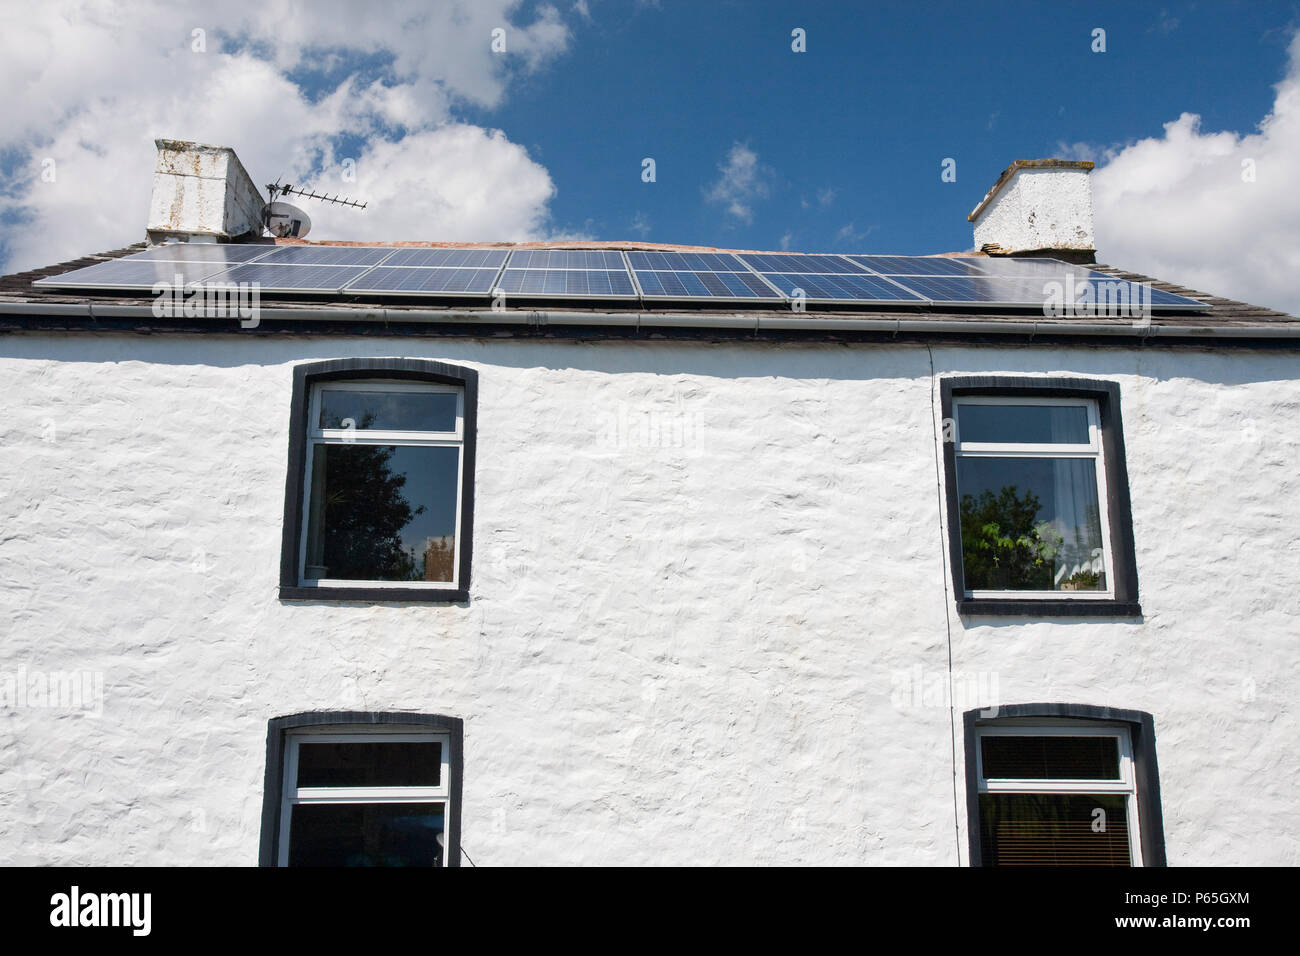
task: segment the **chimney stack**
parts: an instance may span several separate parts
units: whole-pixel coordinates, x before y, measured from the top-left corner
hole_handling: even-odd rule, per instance
[[[1094,162],[1050,159],[1016,160],[1008,167],[967,219],[973,223],[975,247],[990,255],[1005,256],[1046,256],[1076,263],[1095,263],[1091,190],[1089,178]]]
[[[266,203],[232,148],[158,138],[155,142],[158,152],[147,229],[150,243],[159,243],[169,239],[182,241],[219,242],[260,237],[262,233],[262,211]]]

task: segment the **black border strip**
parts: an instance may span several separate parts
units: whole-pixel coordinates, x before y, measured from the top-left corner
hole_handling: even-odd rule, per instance
[[[386,712],[325,711],[300,713],[271,719],[268,724],[264,795],[258,866],[276,867],[283,782],[283,757],[286,732],[306,727],[337,726],[341,733],[362,728],[384,726],[411,726],[423,731],[446,733],[450,736],[449,766],[451,776],[444,862],[448,867],[460,866],[460,839],[463,768],[463,719],[441,715]]]
[[[1093,399],[1098,402],[1107,487],[1112,573],[1115,584],[1115,598],[1108,600],[1064,599],[966,599],[960,534],[960,514],[955,463],[955,445],[946,432],[944,438],[945,492],[952,582],[959,615],[1138,617],[1141,613],[1131,512],[1131,504],[1120,403],[1120,385],[1106,380],[1026,376],[955,376],[940,379],[941,413],[944,422],[954,422],[953,397],[976,395],[1024,397],[1077,397]]]
[[[1131,734],[1143,867],[1166,867],[1167,863],[1153,716],[1147,712],[1081,704],[1053,703],[1028,703],[999,706],[995,708],[969,710],[963,713],[967,796],[967,824],[970,867],[985,867],[982,855],[979,814],[977,765],[975,749],[976,727],[992,724],[1003,718],[1023,718],[1027,724],[1035,718],[1065,718],[1127,724]]]
[[[283,524],[279,598],[285,601],[328,601],[428,603],[463,603],[469,600],[473,543],[474,487],[476,452],[478,377],[476,370],[435,361],[391,358],[352,358],[300,364],[294,367]],[[298,578],[298,557],[301,545],[303,494],[309,400],[312,387],[321,382],[364,379],[377,378],[437,383],[462,387],[464,392],[463,443],[459,584],[456,589],[400,588],[301,587]]]

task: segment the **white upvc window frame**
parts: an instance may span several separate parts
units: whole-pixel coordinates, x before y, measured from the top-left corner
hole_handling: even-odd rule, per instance
[[[1125,797],[1126,819],[1131,866],[1142,866],[1141,831],[1138,809],[1132,742],[1129,728],[1122,724],[1089,722],[1079,723],[1057,722],[1002,724],[994,722],[979,725],[975,730],[975,757],[977,764],[977,793],[1094,794],[1120,795]],[[1019,736],[1038,737],[1053,736],[1086,737],[1099,736],[1112,737],[1118,740],[1119,777],[1115,780],[1038,778],[1022,779],[1000,778],[987,779],[984,772],[982,740],[988,736]],[[981,821],[973,821],[973,825],[982,826]]]
[[[465,446],[464,435],[465,393],[463,386],[376,379],[328,381],[313,385],[308,404],[307,432],[304,451],[304,478],[298,570],[299,588],[411,588],[435,591],[454,591],[460,588],[462,541],[462,514]],[[452,582],[356,580],[306,577],[308,540],[312,509],[312,475],[316,446],[322,444],[355,444],[454,447],[458,448],[453,566]],[[455,430],[446,432],[347,428],[323,428],[319,425],[322,396],[326,391],[370,391],[456,394],[457,398]]]
[[[1028,590],[990,590],[965,588],[965,598],[972,599],[1058,600],[1063,597],[1082,600],[1112,601],[1116,599],[1116,584],[1111,540],[1108,491],[1098,401],[1083,397],[971,395],[960,395],[953,397],[954,455],[957,462],[964,458],[1076,458],[1093,460],[1098,499],[1097,503],[1102,540],[1102,553],[1094,558],[1093,571],[1100,564],[1106,580],[1107,589],[1094,591]],[[1012,405],[1085,407],[1088,417],[1089,443],[1024,443],[962,442],[960,430],[962,405]],[[963,493],[958,480],[957,493],[959,502]]]
[[[278,866],[289,866],[292,809],[300,804],[417,803],[443,803],[445,828],[452,816],[451,745],[450,735],[442,733],[386,733],[360,730],[353,732],[321,731],[306,728],[288,733],[285,740],[280,825],[280,840],[277,852]],[[304,743],[441,743],[441,766],[438,786],[394,787],[297,787],[299,748]],[[446,865],[448,849],[444,844],[442,851],[443,866]]]

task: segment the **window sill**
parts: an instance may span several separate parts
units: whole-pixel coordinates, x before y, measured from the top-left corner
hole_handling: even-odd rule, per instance
[[[1137,601],[1083,599],[975,599],[966,598],[957,600],[957,610],[960,615],[983,616],[1062,617],[1141,617],[1141,607]]]
[[[334,587],[292,587],[280,586],[279,597],[281,601],[337,601],[361,603],[410,603],[441,604],[466,603],[469,598],[467,589],[398,588]]]

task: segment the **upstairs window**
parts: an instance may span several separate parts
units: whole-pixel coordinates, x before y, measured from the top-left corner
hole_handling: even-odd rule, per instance
[[[1118,419],[1118,390],[1108,384],[1024,379],[945,381],[945,418],[950,425],[946,450],[954,580],[960,610],[965,613],[1072,614],[1137,614],[1136,575],[1133,565],[1127,482]]]
[[[1011,590],[1038,596],[1070,591],[1077,597],[1112,596],[1107,571],[1109,547],[1097,404],[1091,400],[971,396],[956,400],[956,468],[965,591],[972,597],[998,597]]]
[[[295,390],[295,443],[291,444],[289,504],[286,508],[286,553],[282,559],[282,596],[378,600],[465,600],[468,588],[473,462],[473,373],[432,363],[386,360],[394,366],[349,360],[324,366],[345,366],[300,374]]]

